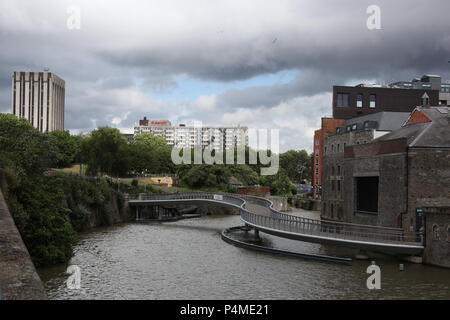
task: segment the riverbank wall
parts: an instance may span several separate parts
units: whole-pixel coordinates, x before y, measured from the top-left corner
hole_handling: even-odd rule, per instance
[[[321,209],[321,202],[320,200],[304,199],[295,199],[295,198],[291,200],[292,206],[296,208],[300,208],[305,210],[316,211],[320,211]]]
[[[4,176],[0,171],[0,300],[43,300],[47,299],[44,287],[19,232],[16,227],[5,200],[3,196],[2,190],[6,185]]]

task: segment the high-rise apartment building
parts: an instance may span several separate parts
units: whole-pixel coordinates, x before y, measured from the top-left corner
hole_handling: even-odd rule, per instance
[[[247,127],[236,126],[234,127],[194,126],[188,126],[181,124],[178,126],[174,126],[167,120],[148,120],[146,117],[134,126],[134,134],[151,133],[158,136],[164,137],[169,145],[184,148],[191,148],[200,146],[204,148],[219,150],[225,150],[239,146],[248,145]]]
[[[65,87],[65,81],[59,77],[52,73],[44,71],[45,72],[13,72],[12,79],[12,113],[18,117],[27,119],[31,124],[41,132],[49,132],[55,130],[64,130]]]

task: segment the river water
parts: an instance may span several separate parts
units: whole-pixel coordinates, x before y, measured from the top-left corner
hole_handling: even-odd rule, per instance
[[[129,223],[106,228],[98,228],[82,235],[80,241],[75,248],[75,255],[68,264],[38,270],[50,299],[450,299],[450,270],[441,268],[400,262],[393,258],[384,256],[371,257],[381,269],[381,290],[369,290],[366,285],[367,276],[366,270],[372,261],[353,261],[351,265],[314,261],[253,251],[232,246],[221,240],[221,231],[228,227],[243,225],[238,216],[209,216],[200,218],[167,223]],[[327,247],[321,245],[283,239],[260,233],[265,245],[282,249],[305,253],[336,255],[350,258],[355,253],[350,250]],[[78,265],[81,275],[81,289],[67,289],[66,282],[69,276],[65,271],[69,265]],[[297,209],[295,215],[310,216],[315,214]],[[399,271],[399,263],[405,263],[405,271]]]

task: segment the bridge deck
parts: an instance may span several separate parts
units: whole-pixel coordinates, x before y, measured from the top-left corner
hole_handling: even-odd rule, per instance
[[[368,250],[394,254],[402,254],[406,255],[419,254],[424,250],[418,234],[407,235],[400,229],[347,223],[331,222],[298,217],[275,211],[271,201],[263,198],[233,194],[215,193],[180,193],[178,194],[154,195],[142,195],[130,197],[129,201],[130,205],[141,206],[151,204],[160,204],[187,203],[191,204],[207,202],[239,208],[241,220],[246,224],[266,233],[286,238],[303,241],[346,246]]]

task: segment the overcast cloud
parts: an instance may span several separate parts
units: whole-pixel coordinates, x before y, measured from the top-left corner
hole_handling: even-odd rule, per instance
[[[281,150],[306,148],[311,151],[313,131],[320,125],[320,117],[331,114],[331,92],[333,84],[355,84],[365,81],[385,83],[404,80],[430,73],[442,75],[444,79],[450,79],[450,25],[448,17],[450,6],[449,0],[414,1],[342,0],[315,1],[285,0],[268,1],[248,0],[113,1],[85,1],[1,0],[0,5],[0,112],[11,112],[11,72],[21,70],[39,71],[47,67],[66,81],[66,128],[74,132],[89,131],[99,125],[111,125],[128,132],[139,118],[169,119],[174,123],[199,120],[208,125],[238,124],[261,128],[280,128]],[[368,30],[366,8],[373,3],[381,7],[382,30]],[[65,26],[68,18],[67,8],[72,5],[81,8],[81,30],[70,30]]]

